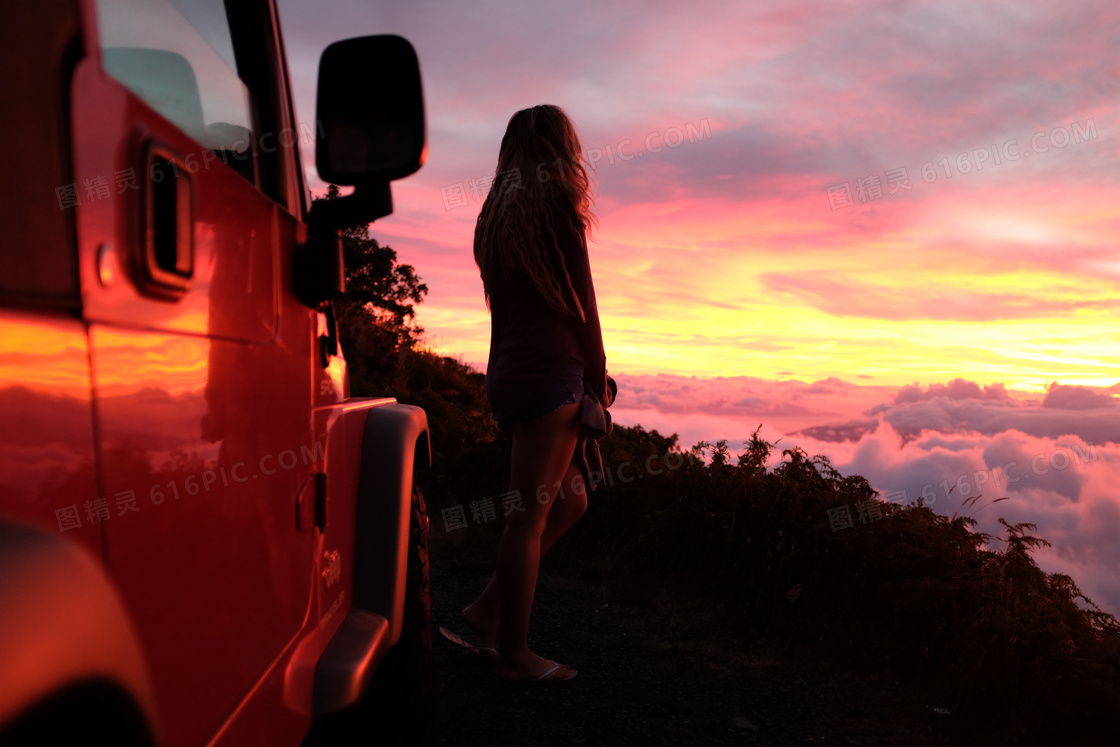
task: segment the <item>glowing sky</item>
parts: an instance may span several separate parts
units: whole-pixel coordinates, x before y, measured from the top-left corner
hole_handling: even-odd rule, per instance
[[[421,60],[428,111],[430,158],[422,172],[393,186],[397,211],[373,231],[418,268],[432,290],[418,317],[438,349],[483,364],[487,355],[489,322],[470,249],[480,178],[493,173],[500,136],[512,111],[539,102],[558,103],[572,115],[598,176],[597,205],[601,229],[591,249],[611,372],[822,378],[835,374],[894,384],[964,377],[1041,390],[1050,380],[1095,385],[1115,384],[1120,321],[1120,261],[1115,250],[1120,204],[1116,162],[1120,70],[1112,50],[1120,32],[1120,9],[1113,3],[1016,3],[990,7],[964,2],[750,3],[340,3],[311,17],[286,3],[290,62],[302,100],[299,117],[311,121],[316,54],[333,38],[367,32],[397,32],[414,42]]]
[[[1055,542],[1047,568],[1069,572],[1113,612],[1120,612],[1120,511],[1116,498],[1120,475],[1120,138],[1120,6],[1112,2],[626,2],[334,2],[329,11],[288,0],[281,2],[300,121],[313,121],[317,55],[331,40],[370,33],[398,33],[412,41],[422,62],[429,127],[429,161],[419,173],[393,185],[396,213],[373,225],[372,234],[416,267],[431,291],[417,315],[435,349],[485,367],[490,324],[471,250],[474,223],[508,116],[527,105],[554,102],[570,112],[597,174],[596,209],[601,226],[590,247],[610,372],[623,384],[616,419],[680,434],[684,444],[727,437],[735,451],[761,421],[766,436],[829,455],[844,472],[864,474],[885,495],[1003,468],[1008,463],[1095,444],[1094,459],[998,489],[1014,498],[978,515],[985,531],[1001,533],[994,516],[1039,522],[1039,534]]]

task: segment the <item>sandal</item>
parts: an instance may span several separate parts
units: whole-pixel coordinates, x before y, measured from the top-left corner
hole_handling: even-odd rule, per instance
[[[470,641],[444,627],[440,627],[439,632],[448,640],[466,651],[472,655],[489,662],[498,662],[498,652],[496,648],[480,646],[476,643]]]

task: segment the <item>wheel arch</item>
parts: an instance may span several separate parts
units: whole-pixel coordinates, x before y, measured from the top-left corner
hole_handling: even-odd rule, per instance
[[[400,639],[404,609],[413,473],[416,468],[431,466],[430,440],[425,410],[411,405],[393,404],[371,409],[367,417],[363,439],[361,469],[358,489],[354,583],[354,606],[382,615],[389,621],[390,642],[395,645]]]
[[[155,712],[150,682],[139,642],[125,607],[99,561],[79,545],[35,527],[0,521],[0,743],[10,731],[30,722],[47,723],[56,706],[64,705],[72,710],[59,716],[71,720],[77,702],[101,702],[112,712],[143,726],[136,733],[152,734]]]

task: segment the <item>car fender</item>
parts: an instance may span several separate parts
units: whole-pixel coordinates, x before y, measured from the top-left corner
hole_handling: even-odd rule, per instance
[[[363,439],[356,519],[354,581],[354,606],[384,616],[388,621],[391,644],[395,644],[400,639],[403,615],[412,492],[413,469],[417,466],[431,466],[431,453],[426,414],[420,407],[394,404],[371,409],[367,417]]]
[[[81,546],[35,527],[0,521],[0,729],[52,695],[79,683],[97,681],[110,683],[128,695],[151,730],[154,722],[155,708],[144,658],[133,626],[119,596],[99,561]]]

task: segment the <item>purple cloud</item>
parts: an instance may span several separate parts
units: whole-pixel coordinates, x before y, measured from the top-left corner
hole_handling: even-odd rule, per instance
[[[1115,408],[1119,405],[1117,399],[1112,395],[1082,386],[1061,385],[1054,381],[1040,405],[1044,408],[1075,410],[1089,410],[1103,408]]]
[[[854,443],[860,441],[864,436],[875,432],[879,425],[879,421],[874,419],[868,420],[855,419],[839,425],[817,426],[803,429],[787,435],[800,435],[820,441],[835,443],[842,442],[850,442]]]

